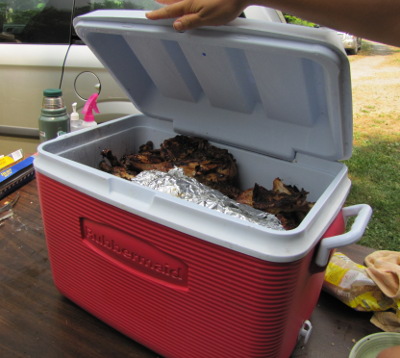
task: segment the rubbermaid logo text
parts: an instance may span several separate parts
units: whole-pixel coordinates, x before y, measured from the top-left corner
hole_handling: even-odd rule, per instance
[[[136,237],[109,225],[99,223],[83,218],[81,220],[82,237],[86,245],[91,249],[113,263],[116,266],[122,267],[137,275],[145,276],[151,279],[161,280],[165,283],[183,286],[187,286],[187,267],[182,261],[163,251],[141,238]]]

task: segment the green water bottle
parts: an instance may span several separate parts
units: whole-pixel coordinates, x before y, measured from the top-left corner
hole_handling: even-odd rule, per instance
[[[39,118],[39,127],[40,141],[43,142],[57,137],[62,134],[67,133],[69,128],[69,117],[67,113],[67,110],[64,104],[62,96],[62,91],[59,89],[45,89],[43,92],[43,99],[41,111],[41,114]]]

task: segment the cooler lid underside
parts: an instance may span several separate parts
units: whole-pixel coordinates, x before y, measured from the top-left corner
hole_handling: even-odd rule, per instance
[[[78,34],[110,71],[136,106],[146,115],[172,120],[176,131],[183,134],[200,136],[260,153],[292,161],[297,151],[330,160],[344,159],[350,157],[352,144],[352,123],[350,71],[347,58],[334,32],[285,24],[267,23],[243,19],[236,20],[227,26],[202,28],[184,33],[174,32],[170,21],[149,21],[141,11],[107,11],[92,12],[75,20],[75,27]]]

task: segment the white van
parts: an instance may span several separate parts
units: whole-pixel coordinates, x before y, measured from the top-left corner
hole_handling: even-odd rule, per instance
[[[70,113],[72,103],[77,102],[80,111],[86,99],[94,92],[100,92],[98,105],[101,113],[96,116],[96,121],[100,122],[138,112],[119,86],[90,50],[82,42],[76,34],[72,25],[72,19],[77,16],[98,9],[154,9],[162,6],[151,0],[37,0],[28,2],[13,2],[15,5],[7,5],[0,10],[0,74],[0,92],[2,96],[0,103],[0,154],[7,154],[21,147],[27,153],[34,153],[39,142],[38,121],[42,99],[43,90],[47,88],[62,88],[64,101]],[[245,10],[243,16],[267,21],[286,22],[282,14],[272,9],[252,6]]]

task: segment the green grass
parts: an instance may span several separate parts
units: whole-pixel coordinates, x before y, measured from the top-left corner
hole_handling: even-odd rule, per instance
[[[360,86],[353,86],[353,101],[361,104],[354,113],[353,134],[354,132],[353,155],[345,164],[349,167],[349,176],[352,181],[352,187],[346,205],[365,203],[370,205],[374,211],[365,233],[359,244],[378,250],[400,250],[400,115],[397,104],[400,98],[394,94],[399,93],[398,83],[391,83],[379,85],[374,90],[362,81]],[[356,61],[368,56],[380,55],[384,61],[377,67],[380,69],[386,66],[397,66],[400,62],[400,48],[394,47],[380,47],[376,49],[374,43],[364,40],[360,54],[349,58],[350,62]],[[382,75],[383,79],[390,78],[390,69]]]
[[[385,136],[365,136],[358,133],[357,145],[354,147],[352,157],[344,163],[349,167],[349,176],[352,181],[352,189],[347,200],[346,205],[350,205],[362,203],[369,204],[373,210],[373,214],[363,238],[358,243],[375,249],[399,251],[400,247],[400,185],[399,181],[400,165],[400,135],[395,135],[385,139]]]

